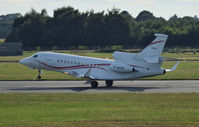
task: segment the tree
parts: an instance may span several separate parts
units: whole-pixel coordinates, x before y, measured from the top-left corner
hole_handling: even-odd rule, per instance
[[[161,17],[155,17],[151,12],[147,11],[142,11],[135,19],[126,11],[122,11],[117,8],[112,8],[111,10],[99,12],[95,12],[92,10],[84,12],[83,13],[78,10],[70,6],[56,9],[53,17],[49,17],[46,10],[44,9],[39,13],[33,9],[29,12],[24,15],[16,18],[13,24],[12,31],[7,35],[6,41],[11,42],[15,41],[23,42],[24,47],[30,48],[38,46],[45,47],[51,47],[55,46],[63,48],[73,47],[77,47],[80,45],[84,45],[89,47],[98,46],[102,47],[116,45],[122,45],[125,47],[135,47],[141,48],[145,47],[148,43],[154,39],[153,34],[158,33],[163,33],[169,35],[168,41],[166,46],[174,47],[179,46],[199,47],[197,42],[199,39],[198,37],[199,33],[199,22],[196,17],[190,17],[186,16],[182,18],[178,18],[177,15],[172,16],[168,21]]]
[[[23,46],[25,47],[29,47],[44,46],[46,45],[44,41],[43,43],[43,37],[42,37],[45,31],[45,27],[48,16],[40,15],[42,14],[38,13],[33,9],[28,13],[27,13],[23,16],[20,17],[16,19],[14,25],[13,23],[13,28],[14,28],[11,33],[7,36],[6,41],[9,42],[14,42],[12,41],[19,42],[23,42]]]
[[[135,20],[139,22],[142,21],[150,20],[154,20],[155,18],[155,16],[152,16],[154,15],[150,12],[145,10],[141,12],[140,12],[138,16],[137,16]]]

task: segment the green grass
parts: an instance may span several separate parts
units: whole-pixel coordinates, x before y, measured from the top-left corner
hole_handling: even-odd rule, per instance
[[[70,50],[72,51],[58,50],[60,51],[55,51],[53,52],[58,52],[70,54],[85,56],[96,57],[110,59],[112,59],[112,53],[97,53],[93,51],[87,50],[89,51],[79,51],[75,50],[75,51]],[[190,53],[163,53],[163,57],[175,58],[181,60],[199,60],[199,53],[194,53],[196,54]],[[35,51],[24,51],[23,55],[21,56],[0,56],[0,61],[18,61],[23,58],[33,55],[33,54],[37,52]]]
[[[32,70],[28,68],[17,63],[0,63],[0,80],[35,80],[38,74],[37,70]],[[181,62],[178,67],[176,71],[168,73],[165,75],[147,78],[144,79],[199,79],[199,70],[198,65],[199,67],[199,62]],[[61,50],[63,51],[56,51],[59,52],[73,54],[78,55],[96,57],[111,59],[112,59],[112,53],[96,53],[92,51],[65,51]],[[49,72],[44,71],[43,78],[43,79],[48,80],[77,80],[77,78],[71,77],[71,76],[56,72]],[[171,57],[183,60],[199,60],[199,53],[194,54],[190,53],[164,53],[163,56],[166,57]],[[18,61],[23,58],[30,56],[36,52],[34,51],[25,51],[23,55],[21,56],[4,56],[0,57],[0,61]],[[166,68],[170,68],[176,63],[174,62],[164,62],[163,67]]]
[[[0,43],[4,43],[5,39],[0,39]]]
[[[184,58],[189,57],[199,57],[199,53],[196,53],[194,54],[190,52],[188,53],[166,53],[168,52],[161,54],[165,57],[169,57],[180,58],[186,57]]]
[[[28,52],[23,52],[23,55],[19,56],[0,56],[0,61],[19,61],[19,60],[32,55],[32,54],[36,52],[30,51]]]
[[[110,59],[112,59],[112,53],[96,53],[91,51],[85,52],[80,52],[64,51],[56,51],[54,52],[64,53],[76,55],[86,56],[95,57]],[[22,56],[0,56],[0,61],[19,61],[19,60],[29,56],[31,56],[35,53],[37,52],[35,51],[24,51]]]
[[[172,72],[168,72],[164,75],[152,77],[146,78],[144,79],[155,79],[166,80],[170,79],[174,80],[183,79],[199,79],[199,62],[180,62],[176,70]],[[176,62],[164,62],[162,66],[163,68],[167,69],[172,68],[173,64],[174,66]]]
[[[33,70],[29,68],[18,63],[0,63],[0,80],[35,80],[38,74],[37,70]],[[164,80],[173,79],[199,79],[199,62],[180,62],[180,63],[175,71],[171,72],[168,72],[168,73],[164,75],[146,78],[143,79],[166,79]],[[62,73],[51,71],[42,71],[45,73],[41,75],[44,80],[80,80],[79,78],[75,78],[71,76]],[[170,68],[176,63],[174,62],[164,62],[163,67],[166,68]]]
[[[18,63],[0,63],[0,80],[35,80],[37,79],[38,71],[39,70],[34,70],[22,65]],[[71,76],[61,73],[52,71],[46,71],[44,70],[42,75],[42,79],[49,80],[71,80],[78,79]]]
[[[195,54],[190,52],[188,53],[163,53],[162,56],[164,57],[175,58],[181,60],[199,60],[199,53],[195,53]]]
[[[61,127],[71,126],[69,127],[101,127],[105,126],[112,127],[195,127],[199,126],[199,100],[198,102],[199,94],[194,93],[188,94],[137,94],[133,93],[113,94],[68,94],[17,94],[0,94],[0,126],[3,127]]]

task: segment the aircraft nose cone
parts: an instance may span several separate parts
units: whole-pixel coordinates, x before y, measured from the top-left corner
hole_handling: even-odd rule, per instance
[[[21,59],[19,62],[20,64],[28,66],[29,62],[27,58],[23,58],[25,59]]]
[[[25,60],[23,59],[22,58],[19,62],[19,63],[24,65],[25,64]]]

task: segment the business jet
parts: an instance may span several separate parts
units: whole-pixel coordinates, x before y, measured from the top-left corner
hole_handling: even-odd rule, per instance
[[[42,78],[41,77],[42,70],[46,70],[55,71],[71,75],[75,77],[82,78],[86,79],[89,84],[94,88],[98,87],[98,80],[105,80],[106,87],[110,87],[113,85],[113,81],[120,80],[132,80],[138,78],[160,75],[165,74],[167,72],[174,71],[178,65],[178,61],[171,69],[164,69],[160,67],[164,61],[163,57],[160,56],[162,52],[167,39],[169,35],[161,34],[155,34],[156,38],[144,49],[140,52],[135,54],[123,52],[115,51],[113,54],[113,60],[109,60],[105,59],[89,57],[59,53],[47,52],[40,52],[36,53],[29,57],[23,59],[18,62],[33,69],[38,69],[39,74],[38,79]]]

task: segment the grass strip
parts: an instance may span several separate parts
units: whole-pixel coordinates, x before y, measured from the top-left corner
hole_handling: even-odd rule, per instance
[[[199,126],[199,94],[194,93],[166,94],[142,94],[134,93],[100,94],[91,94],[87,93],[69,94],[71,93],[63,94],[22,94],[11,93],[7,94],[0,94],[0,126],[5,127],[42,127],[58,127],[62,126],[83,127],[100,127],[104,126],[113,127],[178,127],[194,127]]]
[[[70,54],[85,56],[95,57],[99,58],[112,59],[112,57],[113,53],[100,53],[92,51],[69,51],[71,50],[67,51],[63,50],[59,51],[59,50],[57,51],[53,51],[56,52]],[[199,60],[199,53],[195,52],[197,53],[189,53],[191,52],[185,53],[166,53],[168,52],[162,54],[163,58],[164,57],[177,59],[183,61],[185,60],[190,61],[195,61]],[[32,55],[37,52],[35,51],[24,51],[22,56],[0,56],[0,61],[19,61],[19,60]]]
[[[37,80],[38,71],[37,70],[33,70],[29,68],[18,63],[0,63],[0,80]],[[170,72],[164,75],[146,78],[143,79],[153,80],[160,79],[167,80],[188,79],[186,80],[190,79],[192,80],[199,79],[199,62],[181,62],[176,70],[172,72]],[[72,76],[57,72],[49,71],[43,71],[42,78],[44,80],[83,80],[81,79],[72,77]],[[170,68],[176,63],[174,62],[164,62],[163,67],[166,68]]]

